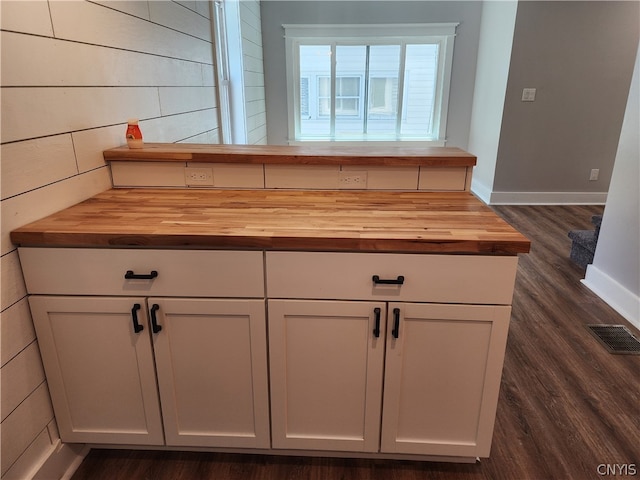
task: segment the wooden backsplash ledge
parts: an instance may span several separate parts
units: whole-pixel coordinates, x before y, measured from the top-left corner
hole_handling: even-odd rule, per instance
[[[261,164],[280,164],[339,165],[428,166],[470,167],[476,165],[476,157],[461,149],[454,147],[374,146],[338,146],[334,145],[320,146],[232,145],[208,144],[181,144],[149,143],[140,149],[130,149],[126,146],[110,149],[103,152],[105,161],[130,161],[226,163]]]

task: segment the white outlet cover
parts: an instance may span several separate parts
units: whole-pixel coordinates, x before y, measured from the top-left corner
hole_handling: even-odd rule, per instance
[[[339,176],[339,189],[366,189],[367,183],[367,171],[354,171],[348,170],[346,171],[340,171]]]
[[[522,92],[522,96],[521,100],[524,102],[531,102],[535,101],[536,93],[536,88],[524,88]]]
[[[213,172],[211,168],[203,168],[185,167],[185,180],[187,186],[213,186]]]

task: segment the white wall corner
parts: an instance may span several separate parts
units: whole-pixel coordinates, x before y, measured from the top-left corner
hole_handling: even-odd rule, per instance
[[[637,328],[640,329],[640,297],[629,290],[615,280],[593,265],[588,265],[585,277],[582,281],[583,284],[597,295],[627,320]]]
[[[492,191],[487,185],[473,177],[471,185],[471,192],[475,195],[482,201],[486,204],[490,204]]]

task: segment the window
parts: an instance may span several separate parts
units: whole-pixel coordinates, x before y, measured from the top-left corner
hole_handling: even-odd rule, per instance
[[[289,127],[290,143],[314,141],[412,141],[429,142],[435,145],[444,145],[450,76],[456,24],[412,24],[408,25],[284,25],[287,49],[287,68]]]
[[[360,96],[360,77],[336,77],[335,112],[335,116],[343,116],[348,115],[355,116],[359,114]],[[319,115],[327,116],[331,114],[331,77],[319,77],[318,99],[319,107]]]

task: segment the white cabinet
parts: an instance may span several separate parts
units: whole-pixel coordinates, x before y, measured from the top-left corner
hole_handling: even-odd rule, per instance
[[[387,331],[381,452],[473,457],[489,457],[511,308],[507,306],[424,304],[407,303],[390,303]]]
[[[164,443],[155,375],[155,370],[144,298],[115,298],[31,296],[29,300],[61,439],[66,442],[77,443],[85,442],[160,445]],[[133,326],[135,316],[141,331],[135,332]]]
[[[378,452],[382,393],[384,350],[384,324],[379,338],[371,334],[378,319],[384,320],[384,304],[369,302],[344,302],[269,300],[269,324],[270,368],[273,448],[291,449]]]
[[[109,250],[71,249],[23,249],[20,253],[29,289],[34,321],[62,441],[113,444],[265,448],[270,446],[265,305],[262,252],[232,252],[178,251],[114,250],[111,262]],[[176,298],[178,293],[185,294],[192,290],[198,296],[234,295],[240,298]],[[151,293],[176,291],[176,297],[153,297]],[[102,291],[103,297],[86,297],[77,295]],[[69,281],[54,280],[56,270]],[[138,291],[139,297],[118,296]],[[70,295],[64,297],[45,295],[50,293]],[[243,282],[242,273],[251,276]]]
[[[62,441],[104,444],[248,449],[269,451],[346,452],[384,458],[472,458],[489,456],[507,336],[517,257],[494,256],[308,252],[39,248],[19,249],[41,350]]]
[[[160,330],[152,336],[167,445],[269,448],[269,425],[265,307],[264,300],[252,300],[149,298],[149,304]]]
[[[284,252],[267,252],[267,282],[269,314],[270,367],[273,448],[340,450],[446,457],[487,457],[490,450],[511,309],[510,304],[518,257]],[[300,300],[273,299],[288,294]]]
[[[489,455],[511,307],[505,306],[425,304],[296,300],[269,300],[270,369],[273,447],[286,449],[368,452],[468,457],[485,457]]]

